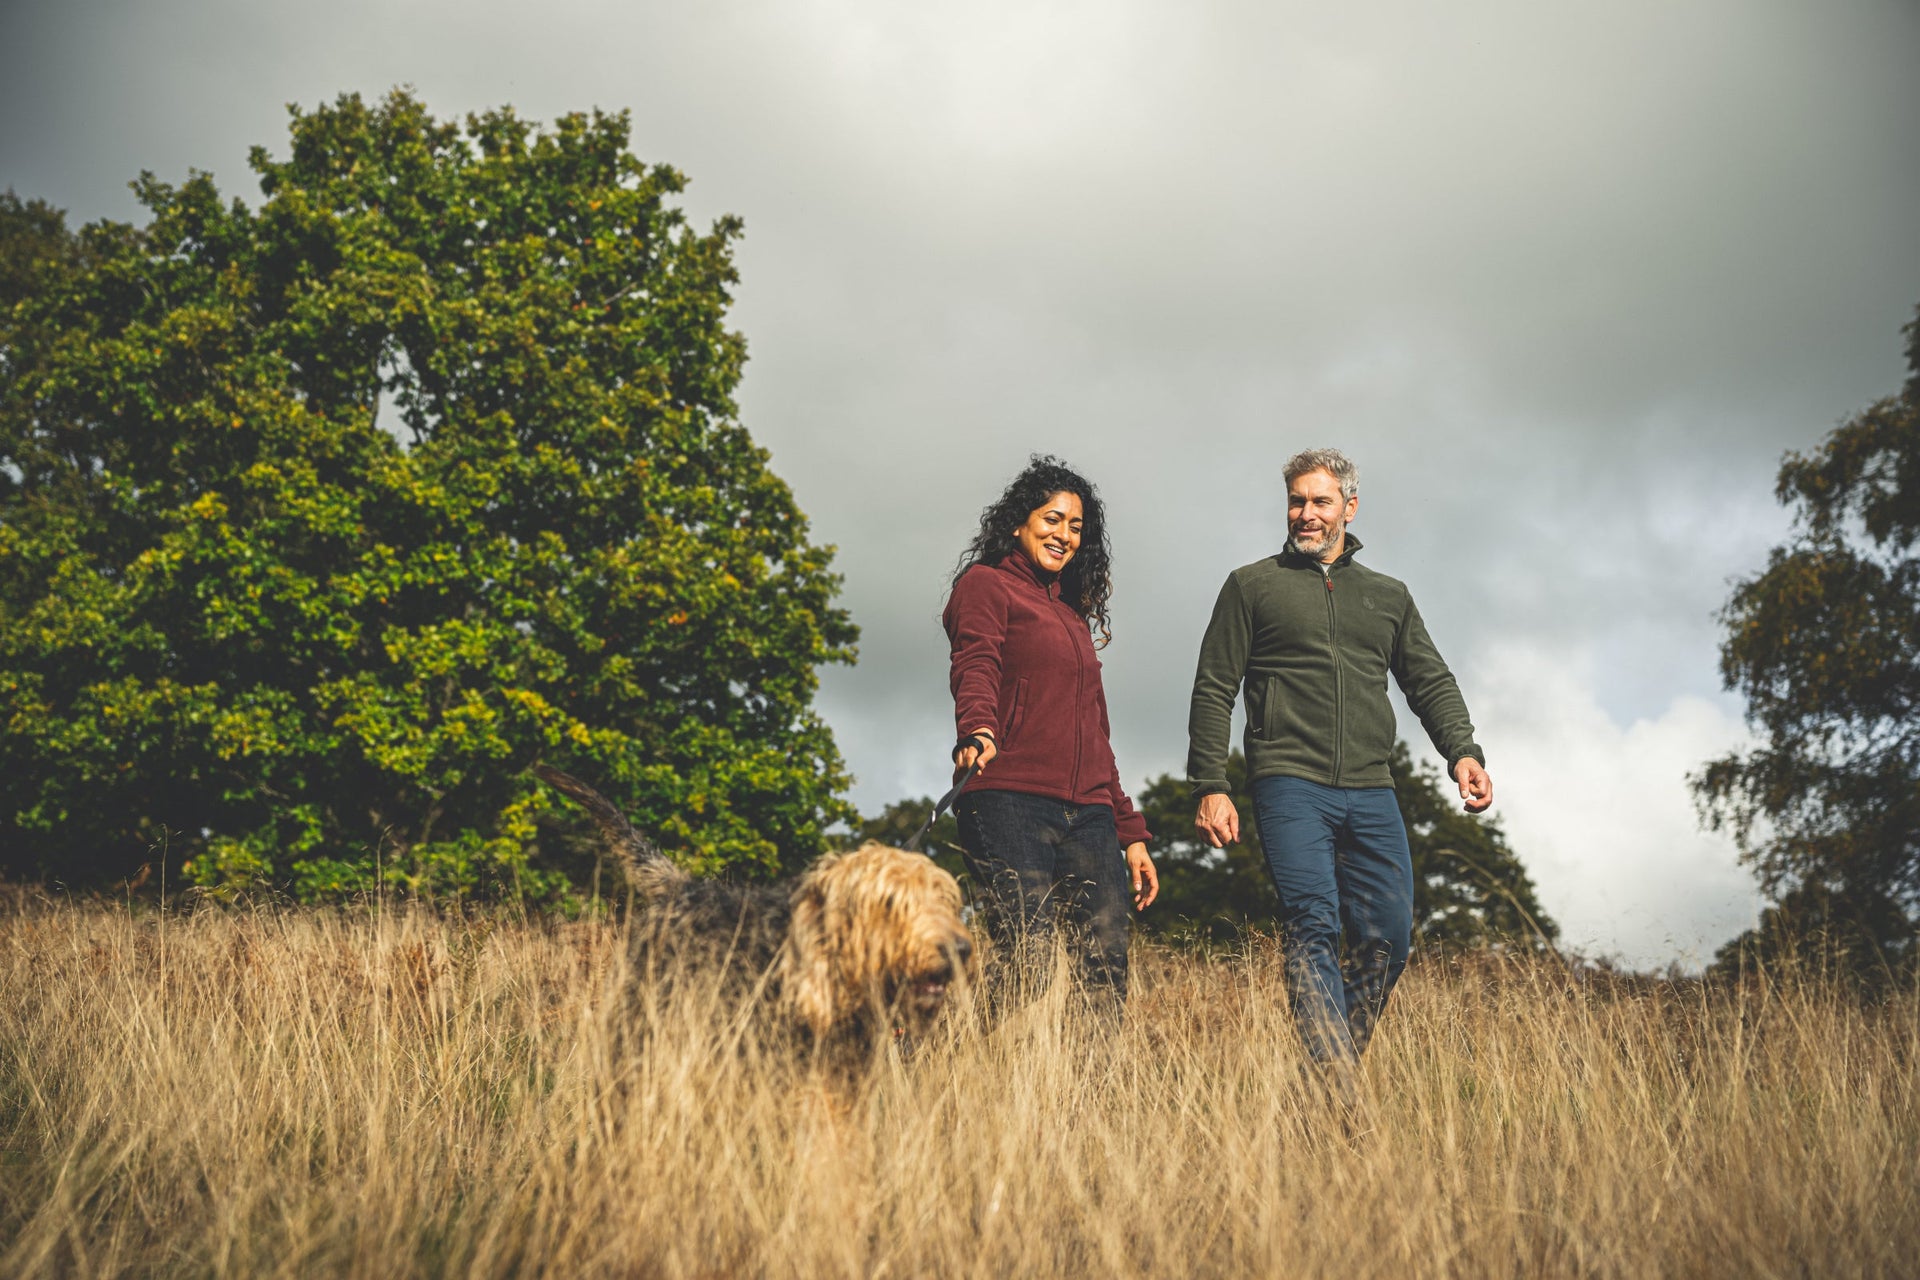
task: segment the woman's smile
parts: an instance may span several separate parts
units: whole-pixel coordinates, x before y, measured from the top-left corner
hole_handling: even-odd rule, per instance
[[[1051,495],[1044,504],[1031,512],[1025,522],[1015,532],[1016,543],[1029,560],[1042,571],[1057,574],[1070,562],[1080,546],[1084,517],[1081,499],[1073,492],[1063,491]]]

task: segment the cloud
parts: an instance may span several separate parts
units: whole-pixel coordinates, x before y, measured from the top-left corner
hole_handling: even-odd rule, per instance
[[[1535,879],[1544,905],[1562,926],[1564,944],[1591,954],[1616,956],[1631,965],[1703,964],[1720,944],[1757,921],[1760,899],[1750,872],[1738,865],[1730,840],[1701,831],[1685,777],[1710,759],[1750,743],[1743,724],[1718,701],[1692,696],[1677,697],[1661,713],[1620,725],[1605,712],[1594,697],[1595,675],[1589,655],[1515,641],[1492,648],[1467,671],[1466,683],[1475,689],[1482,741],[1510,744],[1489,754],[1498,810],[1510,841]]]

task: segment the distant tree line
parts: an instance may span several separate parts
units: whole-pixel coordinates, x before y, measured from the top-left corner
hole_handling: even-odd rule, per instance
[[[1390,761],[1396,796],[1408,833],[1414,870],[1416,938],[1425,946],[1552,946],[1559,928],[1538,901],[1534,884],[1497,822],[1464,814],[1434,766],[1414,763],[1405,742],[1398,742]],[[1167,774],[1148,781],[1134,797],[1155,836],[1149,845],[1161,874],[1161,899],[1135,920],[1147,936],[1206,945],[1230,944],[1252,929],[1271,932],[1277,923],[1277,900],[1257,836],[1257,825],[1243,755],[1236,749],[1227,762],[1230,793],[1241,814],[1242,840],[1217,851],[1204,843],[1193,828],[1194,806],[1186,779]],[[858,827],[856,837],[899,844],[916,832],[934,806],[932,797],[896,801]],[[947,814],[930,830],[927,848],[948,869],[964,875],[957,823]]]

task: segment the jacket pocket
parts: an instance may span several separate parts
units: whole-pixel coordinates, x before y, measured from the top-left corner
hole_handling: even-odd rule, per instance
[[[1003,722],[1003,741],[1000,745],[1001,752],[1009,749],[1018,736],[1021,728],[1028,695],[1028,678],[1022,677],[1017,682]]]
[[[1249,680],[1246,693],[1247,705],[1247,720],[1249,735],[1255,738],[1266,739],[1273,736],[1273,716],[1278,697],[1278,678],[1269,676],[1256,680]]]

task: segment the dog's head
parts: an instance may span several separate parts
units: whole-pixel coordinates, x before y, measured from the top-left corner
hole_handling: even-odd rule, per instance
[[[955,879],[924,856],[870,841],[854,851],[828,855],[814,864],[797,883],[782,969],[788,997],[813,1032],[821,1037],[872,1012],[912,1025],[925,1024],[942,1010],[955,984],[967,982],[974,973],[974,943],[960,916],[962,897]]]

